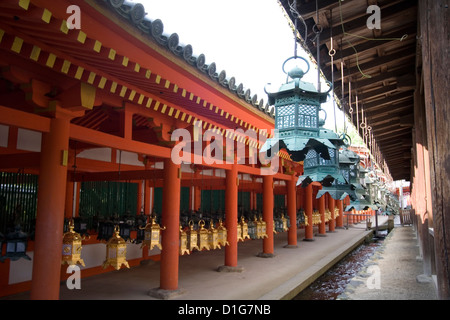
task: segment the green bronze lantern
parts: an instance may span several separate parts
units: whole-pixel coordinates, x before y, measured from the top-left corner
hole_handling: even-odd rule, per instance
[[[274,105],[275,113],[275,134],[273,138],[267,140],[260,151],[266,153],[265,158],[270,158],[280,149],[286,149],[292,160],[297,162],[303,161],[304,174],[298,178],[297,185],[305,187],[315,180],[325,186],[331,187],[333,182],[347,183],[339,170],[339,147],[345,143],[335,132],[321,127],[325,124],[326,112],[321,107],[322,103],[326,102],[328,95],[332,88],[325,92],[317,91],[313,84],[302,81],[302,77],[309,71],[309,64],[307,60],[298,56],[293,56],[283,63],[283,70],[291,80],[281,86],[277,92],[271,93],[267,92],[269,99],[269,104]],[[286,73],[285,66],[290,59],[301,59],[307,64],[307,72],[296,66]],[[324,118],[318,116],[322,111]]]
[[[376,210],[379,208],[370,201],[370,195],[366,189],[363,185],[365,180],[365,175],[368,171],[360,165],[360,158],[357,154],[357,160],[354,164],[350,166],[350,183],[356,186],[356,199],[352,199],[349,204],[344,211],[351,211],[353,208],[357,211],[370,209]],[[363,184],[360,183],[363,182]]]
[[[358,155],[352,151],[347,149],[347,146],[345,146],[339,150],[339,169],[341,174],[347,182],[345,183],[338,180],[334,180],[331,187],[323,186],[321,190],[318,191],[316,198],[320,198],[324,193],[329,193],[332,198],[336,200],[344,200],[348,195],[351,200],[356,200],[357,196],[355,191],[356,187],[355,184],[351,183],[350,178],[352,174],[351,168],[355,166],[354,165],[359,159]]]
[[[325,111],[320,107],[322,103],[326,101],[328,93],[331,89],[326,92],[318,92],[311,83],[304,82],[300,79],[309,71],[309,64],[307,60],[297,55],[286,60],[283,64],[283,72],[287,74],[291,80],[281,86],[277,92],[271,93],[265,90],[268,95],[268,101],[269,105],[274,105],[275,113],[275,133],[273,138],[267,139],[260,151],[266,153],[266,157],[270,158],[279,150],[285,148],[290,155],[293,161],[303,161],[309,150],[313,149],[320,154],[326,159],[329,158],[329,149],[335,148],[333,144],[327,139],[320,137],[320,126],[325,121],[319,118],[320,111]],[[301,59],[306,63],[307,67],[306,73],[297,66],[287,73],[285,70],[285,64],[292,59]]]

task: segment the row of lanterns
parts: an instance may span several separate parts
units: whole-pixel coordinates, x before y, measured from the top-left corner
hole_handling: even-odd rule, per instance
[[[198,222],[198,229],[195,229],[193,220],[189,220],[189,228],[185,231],[180,224],[180,255],[189,254],[194,250],[200,251],[204,249],[209,250],[219,249],[223,246],[229,245],[227,238],[228,232],[221,219],[219,219],[219,224],[217,228],[214,227],[213,219],[212,221],[211,219],[209,229],[205,228],[206,223],[203,219]],[[243,241],[247,239],[263,239],[268,237],[267,232],[267,226],[266,222],[262,220],[262,217],[256,218],[256,215],[253,221],[246,222],[244,217],[242,215],[241,218],[237,225],[237,241]]]
[[[189,254],[195,250],[200,251],[204,249],[208,250],[215,249],[220,249],[221,247],[229,244],[227,240],[227,230],[223,224],[222,220],[219,218],[219,226],[215,229],[213,221],[211,219],[209,229],[205,228],[206,223],[203,219],[198,222],[198,230],[195,229],[194,223],[191,219],[189,222],[189,227],[187,231],[183,230],[182,226],[180,224],[180,255]]]
[[[114,227],[113,234],[106,243],[106,258],[102,265],[104,268],[111,266],[117,270],[124,266],[130,268],[126,258],[127,241],[121,236],[120,226],[116,225]],[[86,238],[75,231],[73,220],[69,220],[69,231],[63,234],[62,264],[75,265],[80,265],[85,266],[83,259],[81,258],[82,242]],[[141,247],[147,246],[150,250],[157,246],[162,251],[161,240],[161,230],[166,229],[155,222],[156,218],[152,216],[150,222],[145,225],[147,226],[139,228],[144,232],[144,238]]]

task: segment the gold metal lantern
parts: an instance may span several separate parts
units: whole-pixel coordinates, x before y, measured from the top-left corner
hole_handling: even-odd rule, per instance
[[[331,211],[328,209],[326,209],[325,212],[325,222],[331,221]]]
[[[218,231],[218,244],[224,246],[229,245],[229,243],[227,239],[227,230],[223,223],[221,219],[219,219],[219,225],[217,229]]]
[[[261,216],[259,216],[258,224],[257,227],[257,231],[259,228],[258,238],[262,239],[267,238],[268,238],[267,231],[267,225],[265,221],[264,222]]]
[[[199,242],[199,249],[200,251],[203,249],[210,250],[209,236],[209,232],[205,227],[204,229],[205,223],[205,221],[204,220],[200,220],[199,223],[199,228],[198,232],[199,236],[198,238]]]
[[[287,231],[288,229],[287,219],[284,216],[284,214],[281,214],[282,228],[283,231]]]
[[[123,265],[129,268],[129,265],[126,259],[126,251],[127,247],[126,242],[120,235],[120,228],[116,225],[114,229],[114,233],[112,237],[108,241],[106,245],[106,259],[102,265],[104,269],[108,266],[111,266],[117,270],[119,270]]]
[[[313,223],[311,224],[315,225],[320,224],[322,222],[321,219],[320,212],[318,210],[314,210],[312,216],[312,221]]]
[[[194,223],[191,219],[189,222],[189,226],[188,245],[189,251],[191,251],[191,253],[194,249],[199,250],[200,250],[198,244],[198,231],[194,229]]]
[[[180,236],[179,251],[180,255],[189,254],[190,254],[190,252],[188,248],[188,239],[187,234],[183,229],[181,225],[180,226]]]
[[[161,231],[167,229],[164,227],[162,227],[154,221],[156,220],[154,216],[151,217],[151,222],[150,222],[143,228],[144,232],[144,239],[142,243],[141,248],[145,247],[143,246],[148,246],[148,250],[152,250],[154,247],[158,247],[161,251],[162,250],[161,239]]]
[[[241,237],[243,242],[246,239],[250,239],[250,236],[248,232],[248,225],[243,216],[241,216],[240,227],[241,225],[241,232],[242,236]]]
[[[82,266],[85,266],[83,259],[81,259],[82,242],[85,238],[78,233],[74,231],[74,222],[72,218],[68,223],[69,231],[64,233],[63,237],[62,258],[61,264],[76,265],[78,264]]]
[[[210,221],[210,226],[208,231],[209,239],[209,244],[211,249],[220,249],[221,247],[219,241],[219,235],[218,228],[217,230],[214,226],[213,220]]]
[[[237,239],[238,243],[240,241],[244,241],[244,238],[242,236],[242,227],[240,223],[238,223],[237,226]]]

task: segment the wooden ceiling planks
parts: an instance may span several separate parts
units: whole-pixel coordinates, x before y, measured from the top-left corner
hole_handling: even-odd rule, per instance
[[[353,119],[354,126],[358,128],[357,119],[361,122],[362,111],[367,119],[367,124],[371,126],[373,136],[394,180],[410,180],[413,113],[413,97],[416,86],[415,68],[416,58],[417,1],[405,0],[279,0],[294,26],[294,15],[290,7],[296,5],[295,9],[301,17],[297,23],[297,30],[304,48],[309,51],[316,61],[320,61],[320,67],[324,76],[330,81],[334,78],[334,91],[349,118]],[[369,29],[367,22],[373,11],[366,12],[369,5],[376,5],[380,10],[380,29]],[[333,76],[331,65],[332,60],[329,53],[332,48],[336,50],[333,60]],[[317,57],[317,46],[319,42],[319,57]],[[356,108],[356,97],[358,97],[358,108]],[[364,135],[362,128],[359,134]],[[353,111],[349,113],[350,105]]]

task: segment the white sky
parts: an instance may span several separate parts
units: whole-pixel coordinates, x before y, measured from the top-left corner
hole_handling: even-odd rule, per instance
[[[251,96],[257,93],[258,101],[262,98],[265,103],[269,100],[263,89],[268,83],[272,84],[270,92],[278,89],[279,85],[286,82],[286,76],[282,70],[282,65],[285,60],[294,55],[294,36],[280,6],[276,0],[137,0],[132,0],[143,4],[150,20],[161,19],[164,25],[164,34],[177,33],[182,44],[191,44],[193,48],[193,55],[197,56],[203,53],[206,59],[206,65],[215,62],[217,67],[217,73],[225,69],[227,78],[235,77],[237,85],[243,82],[244,90],[251,89]],[[312,63],[308,74],[304,76],[303,80],[317,84],[317,71]],[[334,129],[334,122],[332,104],[327,104],[327,128]],[[308,59],[306,54],[302,52],[298,45],[298,54]],[[322,85],[322,92],[328,86]],[[300,61],[300,66],[304,68],[304,64]]]

